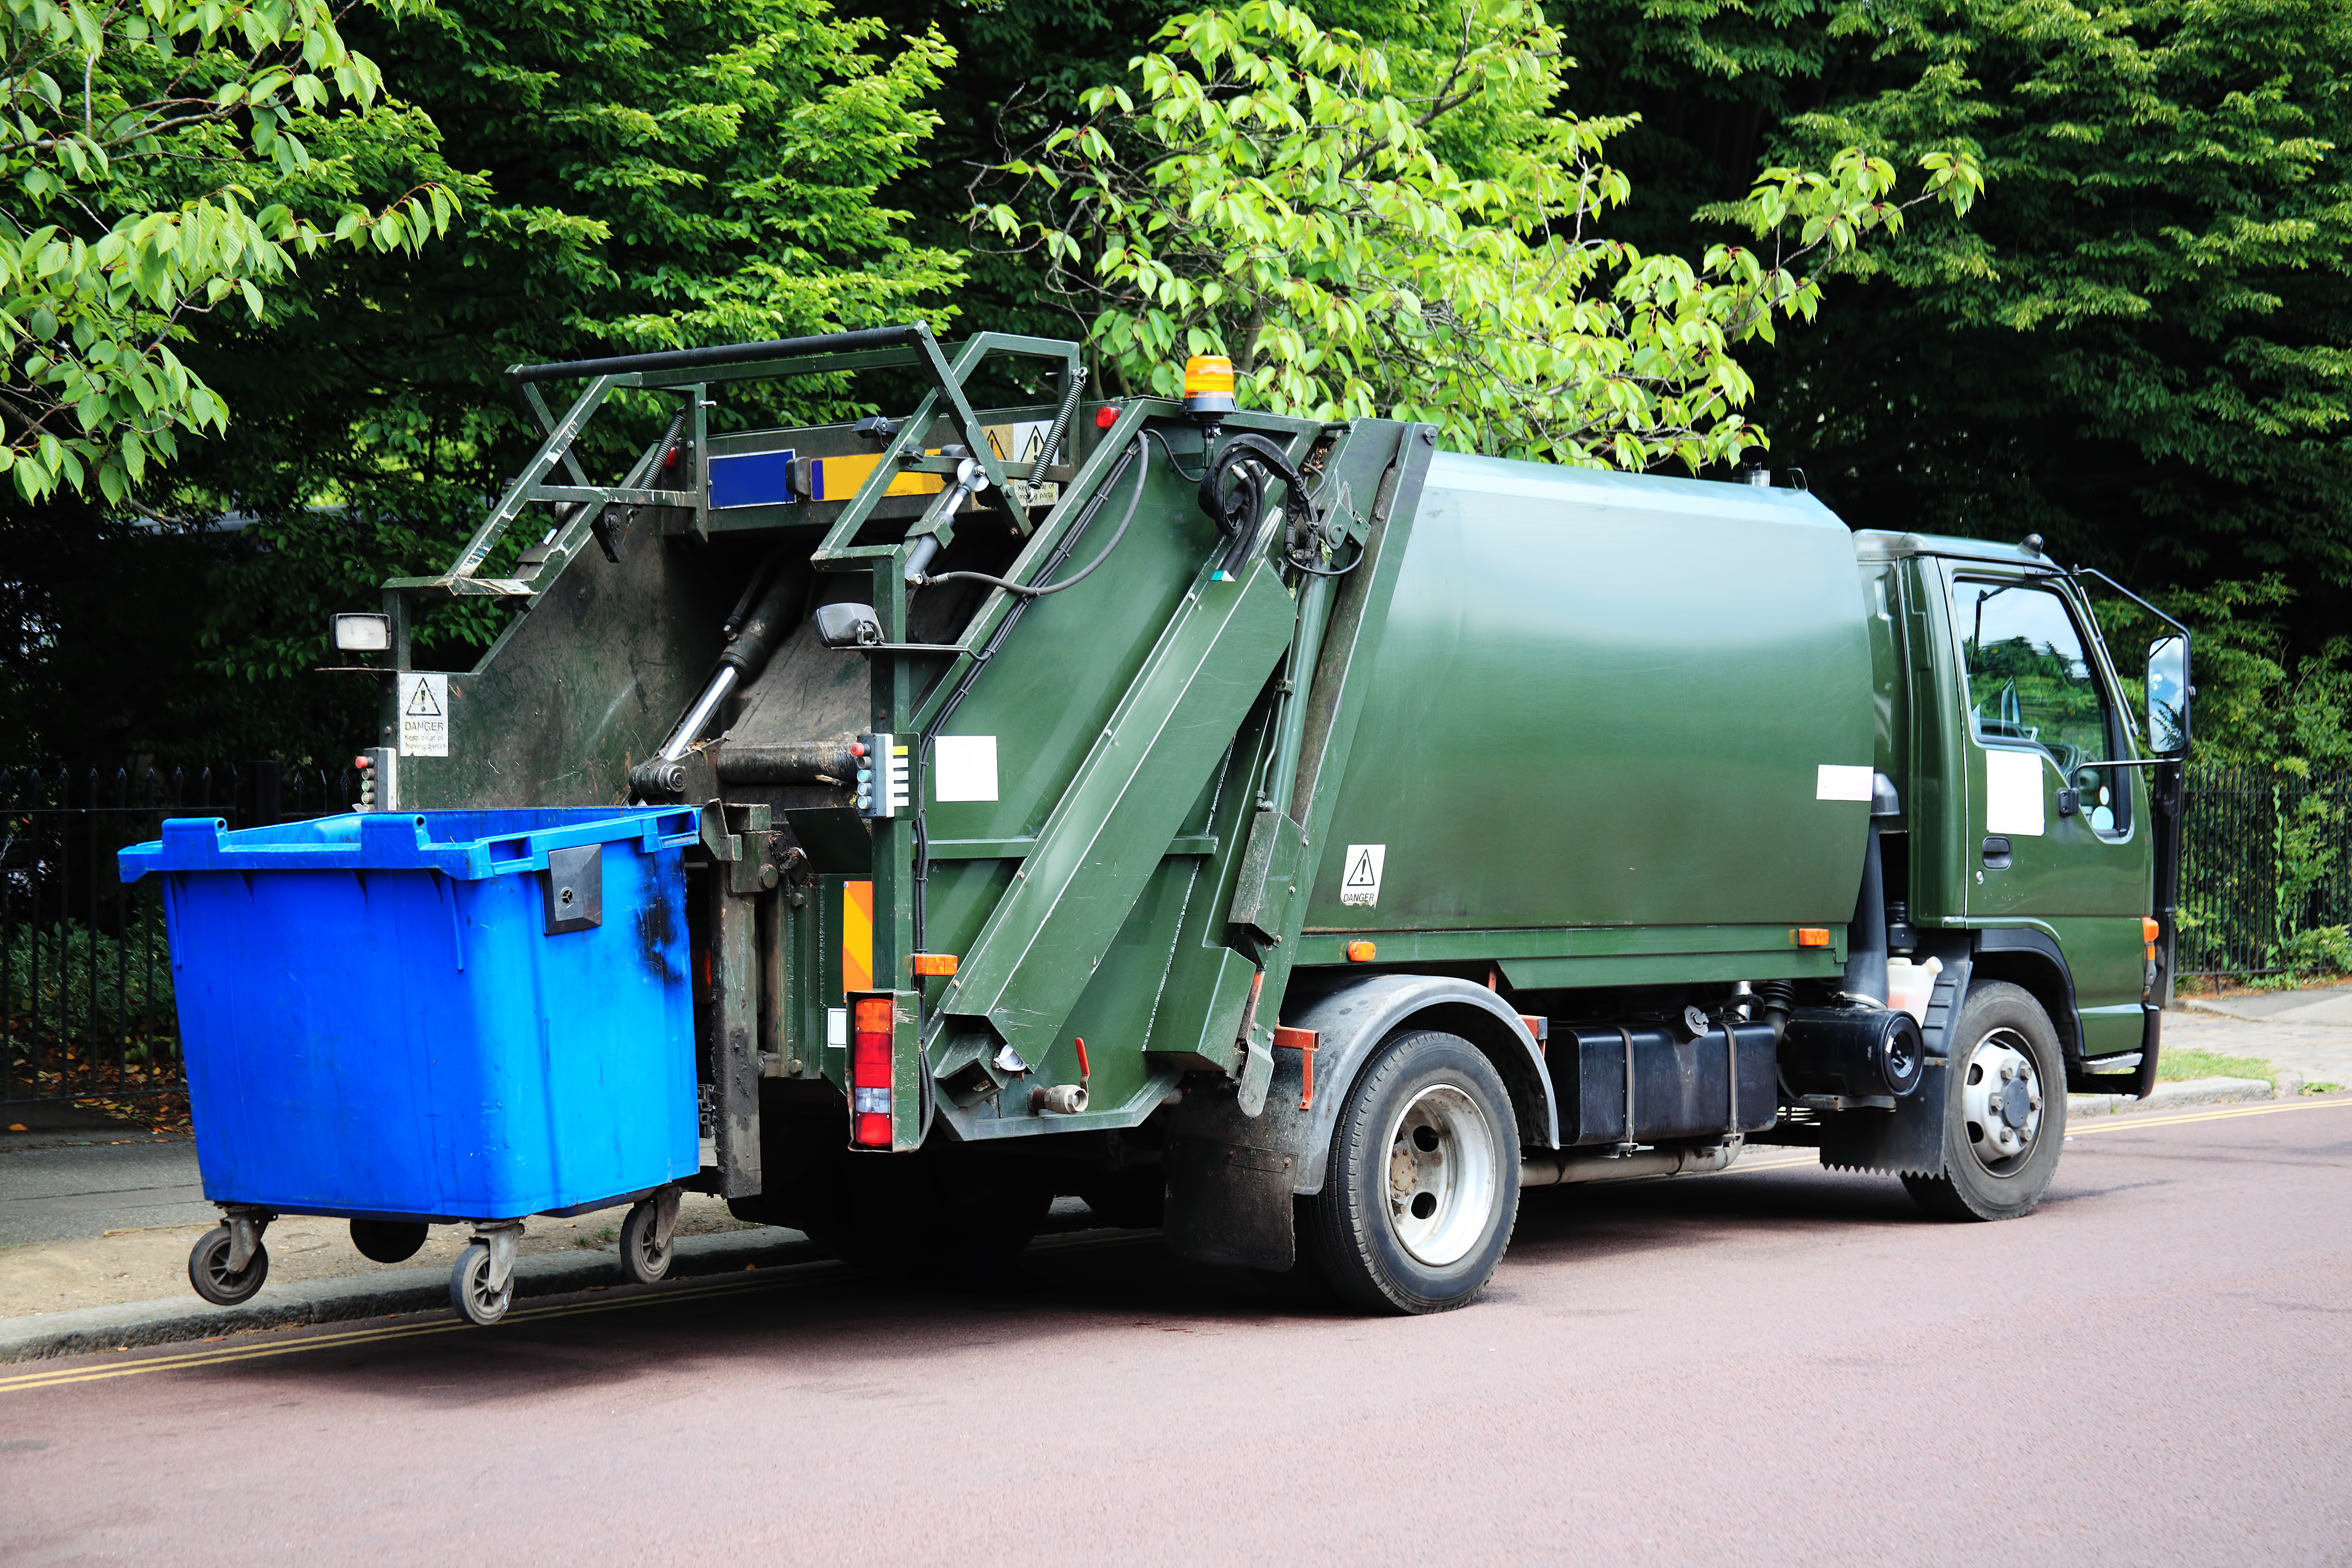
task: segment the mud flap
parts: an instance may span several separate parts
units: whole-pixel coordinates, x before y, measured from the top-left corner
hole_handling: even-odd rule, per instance
[[[1922,1031],[1926,1066],[1918,1088],[1897,1102],[1895,1111],[1859,1110],[1832,1113],[1826,1120],[1820,1157],[1824,1167],[1940,1177],[1945,1169],[1944,1143],[1953,1034],[1970,979],[1972,964],[1964,948],[1942,956],[1946,966],[1933,988]]]
[[[1297,1113],[1298,1069],[1280,1062],[1271,1075],[1276,1092],[1255,1118],[1245,1113],[1234,1083],[1193,1091],[1176,1113],[1164,1156],[1166,1185],[1163,1234],[1175,1255],[1199,1262],[1286,1270],[1296,1262],[1294,1195],[1306,1125]]]
[[[1900,1101],[1895,1111],[1857,1110],[1835,1113],[1826,1119],[1820,1158],[1825,1167],[1934,1176],[1943,1174],[1946,1103],[1950,1073],[1948,1059],[1927,1058],[1918,1088]]]
[[[1180,1136],[1169,1145],[1165,1157],[1167,1189],[1163,1226],[1167,1245],[1176,1255],[1198,1262],[1245,1266],[1277,1271],[1288,1270],[1297,1260],[1292,1190],[1296,1158],[1277,1151]]]

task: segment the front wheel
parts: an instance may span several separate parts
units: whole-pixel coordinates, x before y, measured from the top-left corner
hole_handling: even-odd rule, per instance
[[[1393,1036],[1376,1051],[1349,1092],[1335,1125],[1322,1190],[1300,1205],[1304,1242],[1318,1270],[1341,1298],[1360,1309],[1391,1313],[1425,1313],[1463,1306],[1485,1288],[1508,1243],[1518,1207],[1520,1151],[1508,1094],[1491,1062],[1465,1039],[1447,1033],[1413,1030]]]
[[[1942,1218],[1989,1221],[2021,1217],[2038,1206],[2053,1177],[2065,1134],[2065,1071],[2054,1029],[2039,1002],[2024,988],[2003,981],[1972,986],[1954,1030],[1946,1105],[1943,1176],[1933,1177],[1906,1175],[1904,1185],[1925,1210]]]

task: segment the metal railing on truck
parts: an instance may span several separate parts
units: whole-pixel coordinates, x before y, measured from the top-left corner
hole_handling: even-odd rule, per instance
[[[116,874],[116,851],[156,837],[166,817],[209,815],[244,828],[350,810],[359,793],[356,774],[263,761],[230,765],[106,769],[54,766],[0,768],[0,1103],[131,1099],[159,1095],[184,1088],[171,971],[157,886],[152,880],[126,888]]]

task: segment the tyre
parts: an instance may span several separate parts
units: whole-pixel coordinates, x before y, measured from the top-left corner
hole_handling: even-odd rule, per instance
[[[1440,1031],[1412,1030],[1393,1036],[1376,1051],[1349,1092],[1335,1124],[1322,1191],[1300,1204],[1302,1249],[1342,1301],[1362,1311],[1423,1314],[1465,1305],[1485,1287],[1507,1246],[1517,1215],[1520,1155],[1516,1122],[1507,1091],[1491,1063],[1465,1040]]]
[[[204,1234],[192,1249],[188,1267],[191,1285],[202,1298],[216,1305],[233,1306],[249,1300],[266,1281],[269,1262],[266,1248],[257,1241],[253,1255],[243,1270],[232,1272],[227,1267],[232,1243],[230,1229],[224,1224]]]
[[[657,1206],[650,1198],[632,1205],[620,1229],[619,1252],[624,1276],[633,1283],[650,1284],[664,1279],[675,1255],[675,1236],[667,1241],[657,1240]]]
[[[415,1256],[426,1241],[429,1228],[425,1223],[360,1218],[355,1218],[349,1222],[352,1239],[357,1250],[373,1261],[387,1264],[399,1263]]]
[[[489,1249],[486,1243],[477,1241],[463,1249],[451,1274],[450,1295],[453,1307],[477,1326],[488,1326],[501,1320],[512,1302],[513,1286],[511,1276],[504,1290],[493,1291],[489,1284]]]
[[[1927,1213],[1952,1220],[1990,1220],[2020,1218],[2039,1205],[2054,1175],[2065,1134],[2066,1104],[2064,1070],[2056,1033],[2045,1011],[2029,991],[2007,981],[1972,985],[1954,1030],[1945,1118],[1945,1172],[1939,1176],[1904,1176],[1905,1186]]]

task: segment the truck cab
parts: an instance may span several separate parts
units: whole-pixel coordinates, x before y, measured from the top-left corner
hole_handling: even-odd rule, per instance
[[[1854,535],[1873,643],[1875,767],[1899,786],[1905,813],[1881,828],[1891,900],[1890,951],[1895,956],[1969,963],[1973,978],[2008,980],[2033,993],[2058,1030],[2071,1082],[2152,1078],[2171,951],[2169,911],[2159,911],[2161,875],[2176,868],[2146,730],[2100,634],[2094,605],[2082,582],[2030,545],[2002,546],[1974,539],[1864,531]],[[2162,639],[2158,659],[2177,657],[2175,639]],[[2161,705],[2167,675],[2155,680]]]

